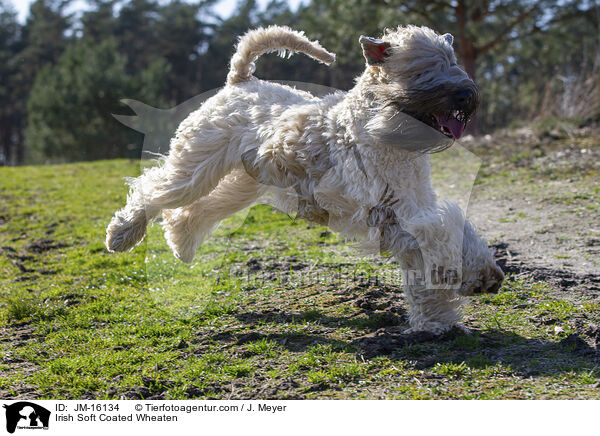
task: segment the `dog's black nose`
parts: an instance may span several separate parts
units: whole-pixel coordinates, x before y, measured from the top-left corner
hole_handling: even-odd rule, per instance
[[[468,108],[472,105],[473,101],[474,95],[473,91],[469,89],[464,89],[455,93],[454,96],[455,103],[461,108]]]

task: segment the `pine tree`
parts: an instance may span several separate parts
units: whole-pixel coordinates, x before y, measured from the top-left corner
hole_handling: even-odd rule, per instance
[[[15,163],[16,159],[14,155],[17,148],[17,142],[19,138],[21,122],[20,118],[21,114],[16,110],[19,106],[17,88],[18,83],[17,78],[19,67],[14,56],[21,50],[22,41],[21,36],[21,27],[17,21],[15,11],[2,0],[0,0],[0,165]]]
[[[33,162],[52,162],[101,159],[127,156],[131,157],[138,156],[141,147],[139,136],[113,119],[112,113],[124,113],[120,100],[124,98],[132,98],[156,104],[161,102],[162,87],[165,81],[165,64],[159,61],[135,76],[126,71],[126,58],[118,52],[116,39],[108,39],[98,43],[83,38],[67,49],[56,65],[45,67],[38,76],[28,102],[29,117],[26,132],[26,142]]]

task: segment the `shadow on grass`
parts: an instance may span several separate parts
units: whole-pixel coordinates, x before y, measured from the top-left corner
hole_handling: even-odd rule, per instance
[[[523,377],[552,376],[569,372],[597,368],[600,363],[600,353],[597,347],[592,347],[588,342],[597,340],[580,334],[572,334],[557,342],[533,338],[527,338],[514,333],[494,329],[482,331],[473,331],[470,335],[455,330],[441,336],[437,336],[427,333],[404,334],[388,329],[382,329],[371,336],[351,341],[357,352],[367,358],[386,356],[394,360],[411,360],[418,369],[424,369],[440,363],[464,364],[473,369],[484,369],[500,365],[510,368],[515,374]]]
[[[292,352],[302,352],[319,344],[330,345],[339,351],[354,353],[360,358],[371,359],[384,356],[392,360],[410,361],[419,369],[426,369],[440,363],[463,364],[472,369],[484,369],[494,367],[500,364],[520,377],[553,376],[575,371],[591,370],[600,366],[600,331],[590,333],[578,332],[556,341],[525,337],[518,334],[497,329],[476,330],[467,335],[461,330],[455,329],[443,335],[436,335],[425,332],[406,334],[405,313],[375,312],[363,311],[362,318],[324,315],[314,309],[306,312],[294,313],[274,311],[238,313],[234,316],[249,327],[256,326],[257,330],[249,333],[229,332],[217,333],[206,339],[233,343],[240,345],[266,339],[277,343]],[[273,333],[273,324],[302,324],[310,321],[315,333],[297,332]],[[328,334],[341,327],[351,327],[347,340],[333,339]]]
[[[407,314],[403,308],[395,307],[393,311],[389,310],[384,311],[362,310],[358,313],[358,316],[333,316],[325,314],[318,310],[310,310],[299,312],[266,311],[260,312],[249,312],[233,315],[239,320],[248,324],[274,323],[281,324],[295,324],[309,322],[313,322],[325,327],[347,327],[359,329],[377,329],[389,326],[398,326],[404,324],[407,319]]]

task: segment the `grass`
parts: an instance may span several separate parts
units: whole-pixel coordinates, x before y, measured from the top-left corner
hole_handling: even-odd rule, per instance
[[[137,175],[139,163],[118,160],[55,166],[0,168],[0,383],[0,397],[79,398],[399,398],[403,399],[452,398],[600,398],[600,391],[594,386],[600,378],[598,351],[568,337],[599,321],[597,296],[564,296],[553,285],[525,277],[509,277],[498,294],[474,299],[464,314],[473,333],[408,344],[372,354],[365,347],[365,338],[376,338],[380,328],[392,336],[406,327],[406,309],[393,261],[361,257],[351,246],[322,228],[297,221],[261,205],[228,221],[201,249],[191,267],[174,259],[163,241],[159,225],[151,228],[146,242],[127,254],[110,254],[103,248],[104,230],[113,211],[122,206],[126,193],[122,177]],[[512,171],[487,173],[485,169],[477,184],[482,188],[510,179],[531,187],[530,179]],[[592,188],[573,201],[591,202]],[[506,219],[525,220],[525,214],[513,213]]]

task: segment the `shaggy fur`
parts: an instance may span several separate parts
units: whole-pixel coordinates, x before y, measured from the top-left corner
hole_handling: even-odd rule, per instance
[[[361,45],[368,65],[349,93],[338,92],[319,99],[306,92],[251,77],[256,59],[265,52],[301,52],[329,65],[336,57],[301,33],[275,26],[248,32],[238,44],[224,88],[181,123],[170,145],[170,152],[159,166],[147,170],[132,182],[126,207],[116,212],[107,229],[106,245],[110,251],[126,251],[142,241],[148,224],[162,213],[166,240],[177,258],[190,263],[199,245],[226,217],[254,203],[266,193],[273,193],[281,208],[313,222],[327,225],[346,236],[359,239],[364,250],[392,252],[402,267],[411,329],[440,333],[458,324],[463,296],[497,291],[504,277],[488,248],[456,204],[439,202],[431,184],[428,150],[444,148],[461,135],[464,125],[477,106],[477,87],[457,64],[450,35],[440,36],[429,28],[408,26],[389,31],[380,39],[361,37]],[[407,115],[433,127],[431,140],[417,148],[404,146],[416,141],[406,121]]]

